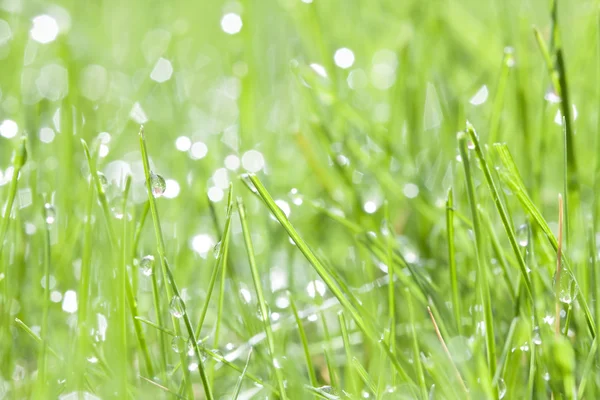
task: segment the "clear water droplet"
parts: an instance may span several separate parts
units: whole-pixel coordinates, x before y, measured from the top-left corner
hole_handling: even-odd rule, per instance
[[[151,276],[153,273],[154,262],[155,260],[153,256],[151,255],[146,255],[140,260],[139,265],[140,268],[144,276]]]
[[[151,172],[150,177],[150,184],[152,192],[152,195],[156,198],[157,198],[161,197],[164,193],[166,189],[166,182],[164,178],[160,175]]]
[[[521,247],[526,247],[528,244],[528,237],[529,233],[528,231],[528,227],[526,224],[522,224],[517,230],[516,234],[518,242]]]
[[[185,306],[182,299],[179,296],[175,295],[171,300],[169,309],[172,316],[176,318],[182,318],[185,314]]]
[[[215,259],[218,259],[220,257],[222,249],[221,241],[220,241],[218,242],[217,242],[213,249],[213,255]]]
[[[471,140],[470,139],[467,143],[467,146],[469,150],[473,150],[475,149],[475,145],[473,141]]]
[[[506,383],[505,383],[504,379],[500,378],[497,385],[499,399],[503,399],[506,395],[507,391]]]
[[[46,223],[50,225],[54,223],[56,220],[56,212],[55,208],[52,204],[48,203],[46,203],[44,207],[45,207],[45,219]]]
[[[266,311],[266,315],[264,315],[260,306],[260,304],[259,303],[257,310],[257,318],[262,321],[269,317],[271,313],[267,305],[266,307],[267,307]]]
[[[532,343],[536,345],[541,345],[542,343],[542,341],[539,330],[539,327],[535,327],[537,328],[534,328],[534,332],[532,340]]]
[[[190,343],[188,339],[184,337],[180,336],[174,336],[171,342],[171,346],[174,352],[178,353],[182,353],[186,352],[189,348],[190,347]]]
[[[108,185],[108,180],[106,176],[101,172],[97,172],[98,179],[100,183],[102,190],[102,191],[106,192]]]
[[[560,272],[560,276],[558,284],[559,286],[559,301],[563,303],[568,305],[572,303],[576,295],[576,292],[574,286],[574,282],[570,273],[563,267]]]

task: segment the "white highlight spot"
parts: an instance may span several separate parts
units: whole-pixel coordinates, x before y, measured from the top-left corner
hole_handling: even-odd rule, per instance
[[[349,68],[353,65],[355,61],[355,57],[353,51],[347,48],[340,48],[335,52],[334,57],[334,61],[337,66],[343,69]]]
[[[176,181],[172,179],[167,179],[166,182],[166,188],[163,194],[164,198],[174,198],[178,196],[180,192],[180,186],[177,181]]]
[[[48,15],[41,15],[33,18],[33,26],[30,31],[30,34],[33,40],[43,44],[49,43],[55,40],[59,32],[59,27],[57,21],[52,17]]]
[[[237,170],[240,166],[240,159],[236,155],[230,154],[232,155],[229,155],[225,158],[224,163],[226,168],[233,171]]]
[[[486,85],[483,85],[470,100],[470,104],[477,106],[482,104],[485,103],[488,98],[489,93]]]
[[[0,125],[0,135],[6,138],[12,138],[16,136],[18,132],[18,126],[16,122],[12,120],[4,120]]]
[[[161,83],[169,80],[173,73],[173,69],[172,65],[170,61],[166,59],[161,57],[156,63],[150,75],[151,79],[159,83]]]
[[[221,20],[221,27],[224,32],[231,35],[239,33],[243,25],[241,17],[237,14],[233,13],[228,13],[223,16]]]
[[[214,240],[210,235],[206,234],[198,234],[192,238],[191,242],[191,246],[194,251],[198,253],[201,257],[205,258],[207,254],[213,250],[215,244]]]
[[[217,187],[210,187],[208,190],[208,196],[209,200],[213,202],[217,202],[221,201],[224,197],[224,191],[221,189]]]
[[[374,213],[377,209],[378,208],[376,203],[374,201],[370,200],[364,203],[363,208],[366,213],[370,214]]]
[[[250,150],[243,154],[242,159],[242,165],[244,169],[250,172],[257,172],[264,168],[265,163],[263,155],[259,151],[255,150]]]
[[[412,183],[408,183],[404,185],[403,192],[406,197],[411,199],[417,197],[419,193],[419,189],[418,186]]]
[[[190,149],[190,154],[193,159],[200,159],[204,158],[207,154],[208,150],[207,146],[202,142],[196,142],[194,143],[193,143]]]
[[[72,290],[69,290],[65,292],[63,300],[62,307],[63,311],[67,312],[68,313],[74,313],[77,311],[78,307],[77,300],[77,296],[76,292]]]
[[[177,150],[185,152],[186,151],[190,150],[190,149],[192,145],[190,138],[186,136],[181,136],[176,139],[175,144]]]
[[[322,65],[315,63],[311,63],[310,66],[316,73],[322,77],[326,78],[327,77],[327,73],[325,69]]]
[[[314,281],[309,282],[306,289],[308,294],[311,298],[315,298],[317,294],[321,296],[325,294],[326,290],[326,286],[325,285],[322,281],[318,280],[314,280]]]

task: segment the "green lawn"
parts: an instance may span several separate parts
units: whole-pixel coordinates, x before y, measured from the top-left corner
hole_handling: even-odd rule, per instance
[[[595,337],[600,325],[600,139],[600,5],[599,1],[483,0],[298,0],[182,1],[134,0],[78,1],[0,0],[0,399],[501,399],[600,399],[600,354]]]

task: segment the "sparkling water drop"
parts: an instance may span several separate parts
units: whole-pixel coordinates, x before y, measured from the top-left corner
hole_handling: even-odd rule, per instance
[[[46,223],[50,225],[54,223],[56,220],[56,211],[53,205],[49,203],[46,203],[44,207],[45,207],[45,217]]]
[[[189,340],[184,337],[180,336],[176,336],[172,338],[171,345],[174,352],[179,353],[183,353],[187,351],[190,346],[190,344]]]
[[[164,178],[160,175],[151,172],[150,177],[150,184],[153,196],[157,198],[161,197],[164,193],[166,189],[166,182]]]
[[[217,242],[213,249],[213,255],[215,259],[218,259],[220,257],[222,250],[222,242],[220,241],[218,242]]]
[[[498,395],[499,399],[503,399],[505,396],[507,392],[507,388],[504,379],[500,378],[497,385],[498,393]]]
[[[139,266],[142,272],[145,276],[150,276],[153,274],[153,270],[154,262],[155,261],[154,256],[150,255],[146,255],[140,260],[139,265]]]
[[[576,294],[573,287],[574,283],[572,278],[569,272],[563,267],[560,272],[560,276],[558,284],[559,286],[559,301],[563,303],[568,305],[572,303]]]
[[[101,172],[97,172],[98,179],[100,183],[102,190],[102,191],[106,192],[108,185],[108,180],[106,176]]]
[[[169,309],[172,316],[176,318],[182,318],[185,314],[185,306],[182,299],[179,296],[175,295],[171,300]]]
[[[518,228],[516,233],[518,242],[521,247],[526,247],[528,244],[528,228],[526,224],[523,224]]]

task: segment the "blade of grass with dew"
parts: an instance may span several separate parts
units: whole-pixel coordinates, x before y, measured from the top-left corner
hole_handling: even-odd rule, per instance
[[[235,400],[238,398],[240,393],[243,381],[247,371],[252,353],[252,347],[250,347],[243,371],[238,379],[232,395],[232,399]]]
[[[499,172],[502,179],[509,187],[517,197],[525,211],[529,214],[542,230],[554,251],[558,251],[558,242],[548,224],[538,209],[534,204],[528,195],[515,163],[506,145],[504,144],[495,144],[494,146],[505,170]],[[583,310],[590,333],[592,337],[596,337],[596,326],[592,314],[585,298],[578,295],[577,300]],[[574,283],[575,287],[579,286],[575,277],[569,265],[569,259],[562,253],[562,265],[565,270],[570,276]]]
[[[490,379],[494,378],[496,366],[496,356],[494,330],[494,323],[491,304],[491,300],[488,283],[488,277],[486,263],[484,253],[483,234],[481,230],[479,212],[479,204],[477,201],[473,180],[473,174],[470,163],[467,145],[467,133],[463,132],[458,134],[459,150],[461,155],[465,176],[468,198],[471,211],[475,238],[475,250],[477,262],[477,282],[480,299],[482,302],[484,315],[487,357]]]
[[[90,172],[92,182],[95,186],[97,195],[102,209],[107,228],[109,239],[114,249],[120,248],[112,222],[112,216],[103,186],[98,175],[97,169],[86,142],[82,138],[81,142]],[[153,369],[149,350],[141,326],[135,317],[139,315],[131,282],[126,271],[126,292],[129,299],[128,304],[132,320],[140,348],[143,354],[147,369]]]
[[[287,398],[283,375],[282,376],[281,366],[275,364],[278,362],[275,354],[275,344],[270,319],[270,314],[268,310],[261,283],[258,268],[255,261],[254,250],[246,217],[245,208],[241,198],[237,198],[237,207],[240,219],[245,245],[254,285],[257,296],[261,318],[267,339],[268,348],[279,389],[279,394],[283,399]]]
[[[173,296],[173,291],[177,289],[175,281],[170,275],[171,273],[167,263],[165,245],[156,202],[153,192],[149,158],[144,132],[143,126],[141,126],[139,132],[139,139],[145,178],[145,184],[153,222],[156,240],[157,250],[159,256],[165,290],[168,299],[172,302]],[[189,320],[189,316],[185,311],[185,304],[177,292],[176,296],[181,300],[184,310],[183,317],[186,328],[188,329],[189,339],[193,341],[192,346],[198,358],[198,369],[206,398],[209,400],[213,399],[211,387],[209,386],[203,363],[193,329]],[[192,384],[188,368],[183,367],[183,370],[186,389],[189,395],[193,394]],[[181,336],[181,329],[178,320],[171,314],[172,325],[177,336]],[[186,365],[185,352],[180,352],[179,356],[182,367]],[[163,350],[166,338],[162,332]]]
[[[233,189],[230,184],[227,205],[227,213],[226,220],[221,240],[218,245],[219,249],[216,255],[207,290],[206,299],[200,315],[199,321],[196,326],[195,335],[199,336],[207,314],[213,290],[217,280],[219,272],[225,262],[225,249],[228,244],[230,235],[230,229],[233,207]]]
[[[467,134],[474,146],[475,153],[479,161],[495,205],[500,217],[512,249],[517,258],[522,278],[529,294],[533,300],[533,293],[530,279],[527,271],[527,267],[524,260],[518,245],[513,228],[503,204],[500,198],[498,190],[495,184],[489,167],[480,144],[478,136],[474,128],[471,124],[467,123]]]
[[[360,330],[371,340],[381,344],[391,361],[393,366],[402,378],[407,381],[412,382],[412,380],[406,372],[395,355],[391,353],[388,341],[379,341],[379,337],[373,328],[368,325],[362,316],[350,302],[346,296],[335,282],[329,269],[316,257],[314,253],[293,227],[285,215],[274,201],[261,182],[255,175],[249,175],[249,178],[267,207],[269,208],[272,214],[280,223],[294,243],[311,264],[327,286],[342,305],[345,310],[350,314]]]

